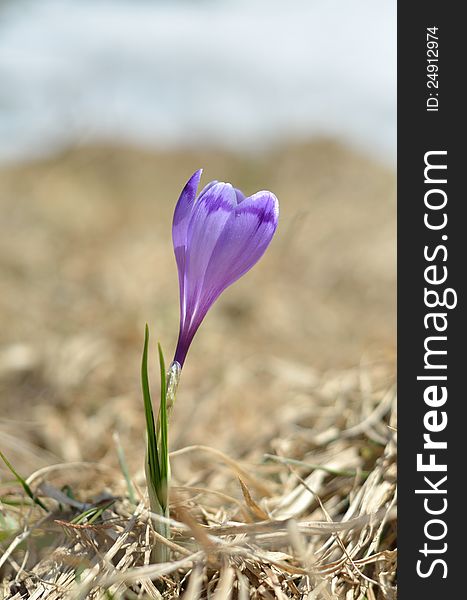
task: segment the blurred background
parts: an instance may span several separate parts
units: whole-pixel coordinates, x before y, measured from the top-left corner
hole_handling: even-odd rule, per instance
[[[171,215],[182,186],[194,170],[204,167],[203,184],[213,179],[229,181],[249,195],[260,189],[270,189],[280,198],[281,216],[277,237],[261,262],[217,301],[197,335],[185,366],[173,422],[171,447],[203,442],[239,456],[256,438],[258,445],[280,431],[281,414],[297,400],[313,402],[313,388],[321,373],[393,359],[395,344],[395,244],[396,18],[394,1],[354,0],[177,0],[2,0],[0,12],[0,447],[21,470],[63,460],[117,461],[111,432],[119,431],[131,469],[140,469],[144,452],[143,416],[138,369],[145,321],[171,360],[178,331],[178,281],[171,243]]]

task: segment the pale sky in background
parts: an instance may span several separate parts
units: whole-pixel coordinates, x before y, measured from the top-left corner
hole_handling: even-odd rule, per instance
[[[0,6],[0,160],[20,159],[51,152],[69,144],[109,141],[167,147],[207,144],[246,151],[287,140],[304,140],[316,135],[332,136],[394,165],[396,148],[396,3],[392,0],[252,0],[188,2],[151,2],[139,0],[18,0]]]

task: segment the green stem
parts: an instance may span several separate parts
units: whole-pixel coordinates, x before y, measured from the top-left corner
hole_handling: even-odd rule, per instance
[[[170,417],[175,403],[176,394],[180,378],[181,370],[180,366],[178,362],[172,362],[170,365],[166,375],[166,403],[167,422]],[[158,420],[157,424],[157,428],[158,436],[160,433],[160,429],[161,411],[159,410]]]
[[[169,503],[170,469],[168,447],[168,418],[175,401],[176,391],[180,375],[180,367],[178,363],[172,363],[166,373],[164,359],[161,347],[158,345],[159,362],[161,382],[160,391],[160,401],[157,424],[154,420],[152,403],[150,394],[147,364],[148,360],[149,330],[146,326],[142,365],[142,385],[146,419],[147,439],[147,448],[145,466],[147,484],[151,511],[155,514],[167,518],[169,517]],[[168,562],[170,558],[170,551],[168,547],[156,541],[152,553],[152,559],[154,563]],[[170,539],[170,527],[168,523],[155,520],[155,530],[166,539]]]
[[[169,517],[169,509],[168,504],[164,509],[160,504],[157,493],[149,474],[148,460],[146,460],[146,476],[148,488],[149,499],[151,512],[157,515],[167,518]],[[156,542],[151,553],[151,558],[153,563],[159,563],[168,562],[170,559],[170,549],[165,545],[156,540]],[[153,523],[155,530],[166,539],[170,539],[170,527],[168,523],[157,520],[154,520]]]

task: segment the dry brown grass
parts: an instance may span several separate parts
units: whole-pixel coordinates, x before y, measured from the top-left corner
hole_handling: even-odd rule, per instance
[[[0,503],[4,531],[0,543],[3,594],[12,598],[99,598],[108,590],[117,598],[345,598],[395,598],[395,404],[393,359],[395,328],[395,232],[394,174],[332,144],[324,143],[288,148],[260,158],[241,159],[212,152],[159,155],[130,150],[81,149],[43,163],[3,169],[0,180],[0,270],[3,288],[0,297],[0,448],[23,475],[31,473],[31,486],[53,512],[29,506],[6,470],[1,471],[0,497],[22,501],[18,507]],[[205,177],[230,180],[249,193],[268,186],[281,200],[281,222],[276,240],[259,266],[224,295],[203,324],[186,363],[171,427],[173,487],[171,514],[173,520],[172,561],[166,565],[149,565],[150,547],[156,538],[148,517],[143,474],[144,422],[138,375],[144,321],[149,319],[153,333],[168,348],[173,348],[177,331],[177,281],[170,241],[170,215],[181,184],[197,166],[205,166]],[[113,437],[118,431],[137,492],[137,505],[130,504]],[[69,522],[89,505],[115,499],[94,523],[74,525]],[[61,497],[62,486],[70,486],[76,501]]]

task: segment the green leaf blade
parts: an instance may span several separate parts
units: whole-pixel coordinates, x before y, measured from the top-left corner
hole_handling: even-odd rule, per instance
[[[146,325],[141,370],[141,376],[145,415],[147,435],[147,459],[150,482],[148,482],[154,490],[158,499],[162,506],[160,495],[161,489],[161,470],[158,452],[157,436],[151,397],[149,384],[148,369],[148,361],[149,329],[147,323]]]
[[[169,473],[168,446],[168,424],[167,401],[167,388],[165,362],[161,346],[159,343],[158,348],[161,384],[160,389],[159,427],[160,439],[159,453],[160,461],[160,474],[161,484],[163,488],[163,501],[162,505],[165,510],[167,503],[167,497]]]
[[[8,468],[29,498],[36,504],[40,507],[47,512],[49,512],[48,508],[44,505],[40,499],[35,495],[26,481],[15,469],[11,463],[8,460],[4,454],[0,450],[0,457],[6,466]]]

